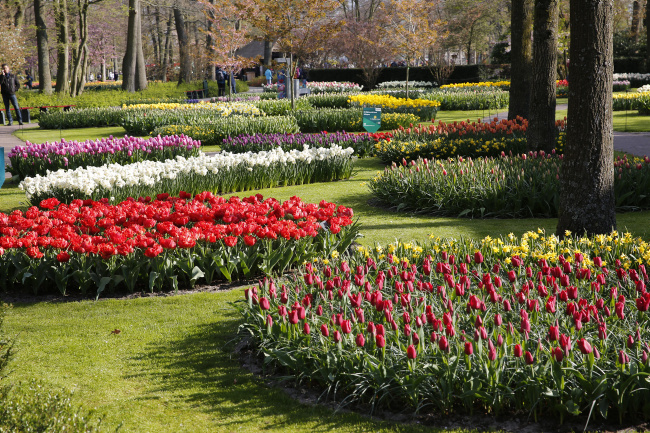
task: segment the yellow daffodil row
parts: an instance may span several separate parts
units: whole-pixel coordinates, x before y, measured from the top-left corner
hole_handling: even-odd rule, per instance
[[[397,98],[389,95],[375,95],[365,94],[363,95],[354,95],[349,97],[348,101],[351,106],[358,105],[372,105],[395,109],[406,107],[412,108],[431,107],[440,107],[440,102],[436,100],[414,99]]]
[[[498,81],[496,82],[489,82],[467,83],[462,83],[448,84],[440,86],[441,89],[450,88],[478,87],[496,87],[509,86],[511,81]]]

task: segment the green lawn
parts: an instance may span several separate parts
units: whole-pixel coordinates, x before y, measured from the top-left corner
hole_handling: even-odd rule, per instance
[[[18,130],[13,134],[21,140],[39,144],[45,142],[60,141],[63,137],[68,141],[84,141],[89,139],[106,138],[112,135],[116,137],[123,137],[126,133],[123,127],[84,128],[53,130],[41,129],[35,126]]]

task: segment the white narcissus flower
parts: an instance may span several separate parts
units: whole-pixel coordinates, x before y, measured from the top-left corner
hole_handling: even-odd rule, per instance
[[[341,156],[350,157],[355,151],[351,148],[344,149],[336,145],[329,148],[310,148],[306,146],[302,151],[294,150],[285,153],[280,147],[267,152],[235,154],[225,152],[212,156],[201,155],[188,158],[178,156],[174,159],[163,161],[144,161],[127,165],[113,164],[97,167],[78,168],[74,170],[59,170],[55,172],[48,172],[45,176],[27,177],[18,186],[24,190],[28,200],[34,195],[45,195],[56,190],[68,190],[90,196],[99,188],[108,191],[126,186],[148,185],[152,186],[164,179],[177,179],[179,175],[189,175],[195,173],[203,177],[209,173],[218,173],[221,168],[227,170],[241,165],[249,171],[278,164],[282,165],[295,164],[301,161],[308,164],[315,160],[335,159]]]

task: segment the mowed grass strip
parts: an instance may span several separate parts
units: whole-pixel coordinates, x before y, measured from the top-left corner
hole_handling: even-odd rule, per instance
[[[122,300],[109,300],[57,303],[42,302],[30,305],[16,304],[6,317],[7,332],[17,335],[17,352],[9,367],[11,374],[7,380],[13,383],[38,378],[53,388],[65,388],[75,391],[75,399],[87,408],[96,408],[105,415],[103,425],[111,432],[121,425],[119,432],[193,432],[374,431],[417,432],[426,430],[415,426],[405,426],[375,421],[357,414],[336,412],[326,407],[299,403],[279,388],[270,386],[268,379],[253,375],[241,367],[233,338],[240,322],[238,315],[229,303],[243,298],[243,289],[232,291]]]

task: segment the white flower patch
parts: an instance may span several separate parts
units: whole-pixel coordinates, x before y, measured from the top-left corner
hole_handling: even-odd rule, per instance
[[[251,171],[277,164],[285,165],[301,163],[308,164],[315,160],[320,161],[339,158],[350,158],[355,151],[351,148],[345,148],[335,145],[329,148],[311,148],[306,145],[302,151],[296,150],[285,152],[281,148],[255,153],[250,152],[237,154],[225,152],[212,156],[203,155],[187,158],[178,155],[175,159],[163,161],[144,161],[126,165],[113,164],[97,167],[80,168],[73,170],[59,170],[55,172],[48,171],[45,176],[27,177],[18,186],[25,191],[28,201],[34,195],[44,196],[55,191],[68,190],[90,196],[98,189],[110,190],[126,186],[148,185],[152,186],[165,179],[175,179],[179,176],[186,176],[194,174],[201,176],[240,166]]]

